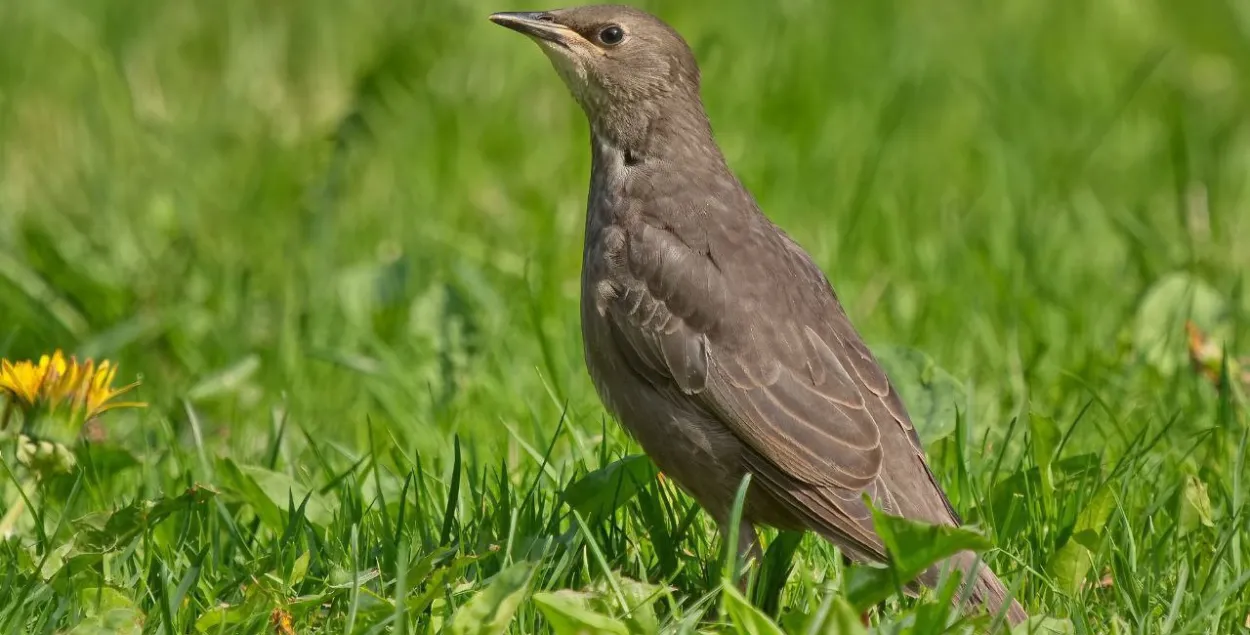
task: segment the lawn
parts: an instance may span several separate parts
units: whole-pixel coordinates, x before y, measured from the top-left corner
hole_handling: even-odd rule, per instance
[[[104,412],[70,448],[74,467],[38,470],[19,428],[42,440],[54,415],[27,415],[13,394],[0,444],[0,633],[860,633],[858,610],[870,606],[870,633],[979,633],[986,621],[952,614],[939,589],[916,599],[868,588],[927,546],[904,540],[890,569],[845,566],[835,548],[813,537],[765,532],[766,558],[745,595],[731,589],[715,524],[643,458],[598,402],[583,365],[577,305],[589,147],[585,119],[535,46],[485,20],[489,12],[542,8],[464,0],[279,1],[19,0],[0,3],[0,357],[16,362],[56,351],[118,365],[115,387],[142,379],[124,398],[148,405]],[[987,543],[986,558],[1040,623],[1059,633],[1250,633],[1250,513],[1247,509],[1250,346],[1250,9],[1231,0],[1062,2],[723,0],[646,3],[685,35],[702,63],[706,106],[728,160],[770,216],[813,254],[914,412],[935,471],[958,510]]]

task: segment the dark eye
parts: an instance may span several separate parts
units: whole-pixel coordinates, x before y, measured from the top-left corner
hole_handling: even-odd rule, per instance
[[[606,45],[615,45],[620,43],[624,38],[624,31],[618,26],[609,26],[602,29],[599,33],[598,37],[601,42]]]

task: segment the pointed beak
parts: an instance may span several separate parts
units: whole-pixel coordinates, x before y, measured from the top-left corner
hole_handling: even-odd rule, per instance
[[[557,22],[551,14],[543,12],[506,12],[492,14],[489,18],[492,22],[531,37],[567,46],[570,38],[576,37],[576,32]]]

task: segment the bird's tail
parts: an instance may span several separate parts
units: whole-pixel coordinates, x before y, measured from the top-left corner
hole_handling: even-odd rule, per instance
[[[966,597],[968,604],[981,606],[992,616],[1003,615],[1009,625],[1014,626],[1027,620],[1029,616],[1018,602],[1008,596],[1007,588],[989,567],[985,565],[975,553],[969,551],[958,554],[951,559],[951,564],[964,572],[964,579],[972,578],[971,589],[966,588],[960,593],[956,594],[956,601]]]

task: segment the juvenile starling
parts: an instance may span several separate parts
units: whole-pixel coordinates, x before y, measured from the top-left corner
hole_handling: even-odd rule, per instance
[[[543,50],[590,121],[592,159],[581,288],[581,312],[585,359],[599,397],[661,469],[689,492],[725,529],[738,485],[745,474],[753,476],[739,533],[742,552],[756,552],[754,523],[792,530],[814,530],[855,560],[882,561],[887,555],[860,495],[866,492],[886,512],[937,524],[957,525],[960,521],[926,464],[920,440],[896,391],[852,325],[828,281],[808,254],[767,218],[728,166],[716,143],[700,97],[700,74],[694,55],[681,36],[658,18],[628,6],[608,5],[524,13],[496,13],[490,20],[531,37]],[[1016,601],[1006,605],[1006,587],[969,551],[950,563],[975,577],[969,595],[992,612],[1004,612],[1013,625],[1028,617]],[[920,581],[933,585],[941,568],[934,566]]]

